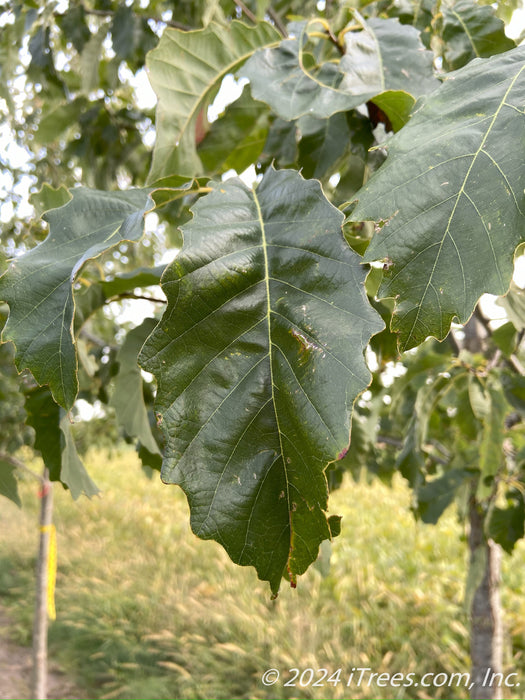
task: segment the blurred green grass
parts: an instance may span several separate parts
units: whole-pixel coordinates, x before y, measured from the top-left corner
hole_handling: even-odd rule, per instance
[[[179,488],[162,485],[157,475],[148,481],[131,450],[123,449],[112,454],[92,450],[85,459],[91,474],[103,491],[103,497],[75,502],[60,486],[55,489],[55,521],[58,533],[57,619],[49,627],[50,657],[58,662],[90,698],[182,698],[432,698],[467,697],[465,689],[382,688],[372,685],[305,687],[262,686],[261,675],[268,668],[278,668],[286,680],[288,668],[342,670],[342,679],[358,666],[370,667],[374,672],[414,674],[467,672],[469,667],[467,618],[462,607],[466,556],[462,530],[450,510],[435,528],[415,522],[409,510],[410,494],[400,478],[391,489],[377,481],[372,484],[348,480],[331,498],[330,512],[343,514],[343,533],[333,542],[329,571],[325,558],[300,579],[297,591],[284,586],[277,600],[271,601],[269,588],[258,580],[253,569],[235,567],[217,543],[199,541],[190,531],[187,503]],[[21,643],[30,644],[35,562],[38,534],[37,516],[38,500],[34,484],[22,483],[23,512],[4,499],[0,503],[0,600],[14,619],[13,633]],[[525,681],[525,602],[522,594],[525,547],[519,546],[512,558],[506,557],[503,585],[506,627],[506,665]]]

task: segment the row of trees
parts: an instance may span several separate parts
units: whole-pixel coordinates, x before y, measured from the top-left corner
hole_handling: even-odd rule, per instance
[[[18,502],[16,447],[33,439],[52,481],[60,481],[75,497],[97,493],[78,455],[71,423],[81,397],[115,418],[147,467],[160,468],[163,481],[180,484],[188,496],[194,533],[221,542],[235,563],[254,566],[276,595],[283,578],[293,586],[317,556],[320,543],[339,534],[339,517],[327,514],[329,485],[335,489],[345,471],[365,469],[387,481],[399,470],[413,489],[415,516],[433,524],[454,500],[469,529],[470,565],[467,588],[472,626],[473,697],[497,697],[499,688],[482,684],[487,670],[502,671],[502,635],[498,593],[500,548],[510,553],[524,533],[525,379],[520,353],[525,321],[522,290],[510,284],[523,229],[525,177],[519,145],[525,142],[525,50],[504,34],[514,4],[407,2],[177,2],[122,3],[100,0],[88,3],[8,3],[0,16],[0,102],[10,143],[4,162],[4,273],[0,278],[2,341],[0,492]],[[249,79],[240,96],[211,124],[208,110],[227,75]],[[154,317],[129,325],[114,306],[150,299]],[[503,296],[506,322],[496,328],[478,302],[486,292]],[[159,103],[145,108],[133,88],[145,65]],[[27,217],[24,191],[30,187],[34,215]],[[164,265],[164,253],[182,248],[171,264]],[[10,152],[17,146],[23,157],[16,166]],[[232,170],[252,177],[225,179]]]

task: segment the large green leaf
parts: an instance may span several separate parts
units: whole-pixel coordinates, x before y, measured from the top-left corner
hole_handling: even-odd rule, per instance
[[[480,5],[472,0],[460,0],[451,6],[443,5],[442,38],[444,43],[443,54],[443,66],[445,70],[456,70],[475,58],[486,58],[506,51],[515,47],[515,42],[506,36],[504,22],[495,15],[494,7],[487,5]]]
[[[260,49],[242,68],[241,73],[250,79],[253,97],[269,104],[274,112],[283,119],[292,120],[308,114],[313,117],[326,118],[338,112],[346,111],[383,93],[404,91],[413,104],[414,97],[434,89],[439,85],[433,74],[431,52],[425,50],[419,39],[419,32],[412,27],[401,25],[397,19],[375,19],[362,22],[362,31],[350,31],[345,34],[345,53],[338,61],[331,58],[317,65],[312,54],[306,50],[310,30],[319,28],[315,20],[297,25],[297,36],[282,42],[278,47]],[[398,93],[390,99],[384,94],[381,107],[385,111],[392,109],[398,119],[400,101]],[[399,51],[399,44],[403,44],[403,51]]]
[[[438,90],[426,98],[405,127],[388,142],[388,159],[356,196],[358,204],[352,215],[354,221],[372,220],[386,222],[377,232],[365,254],[365,261],[386,260],[388,266],[378,295],[398,299],[392,327],[400,332],[400,348],[406,349],[419,344],[428,336],[444,339],[455,316],[465,323],[483,291],[501,295],[508,289],[513,269],[513,252],[523,236],[525,171],[521,151],[525,143],[525,48],[521,47],[491,59],[478,59],[450,76]]]
[[[292,583],[315,560],[320,542],[331,536],[331,524],[325,513],[327,503],[326,464],[340,457],[348,445],[352,402],[370,381],[362,352],[372,334],[382,329],[382,322],[367,302],[360,258],[346,245],[341,232],[342,216],[324,197],[318,181],[305,181],[296,171],[269,169],[254,192],[237,179],[213,185],[213,191],[194,206],[194,219],[184,227],[185,248],[163,275],[162,285],[168,299],[167,312],[144,346],[139,363],[157,377],[158,391],[156,407],[167,441],[162,477],[166,482],[181,484],[190,502],[192,528],[199,537],[219,540],[236,563],[255,566],[260,578],[268,581],[276,593],[283,572]]]
[[[76,278],[84,263],[125,240],[136,241],[142,236],[144,213],[153,206],[147,190],[131,190],[123,192],[104,192],[82,188],[72,190],[73,198],[66,205],[48,212],[43,217],[49,224],[50,230],[46,240],[25,254],[13,260],[0,280],[0,298],[9,304],[10,314],[2,334],[2,341],[13,341],[17,349],[16,363],[19,370],[29,368],[39,384],[49,384],[55,400],[67,409],[72,406],[78,390],[76,353],[72,328],[74,312],[73,290]]]
[[[268,23],[262,22],[251,28],[238,21],[234,21],[227,27],[211,22],[205,29],[188,32],[171,29],[165,31],[157,48],[148,54],[147,63],[151,83],[158,97],[156,120],[157,136],[149,178],[151,182],[174,173],[191,176],[199,175],[204,171],[196,150],[196,130],[199,114],[219,87],[225,75],[232,72],[260,47],[276,43],[279,38],[277,31]]]

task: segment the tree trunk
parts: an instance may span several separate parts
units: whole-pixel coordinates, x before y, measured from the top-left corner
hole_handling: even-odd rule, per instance
[[[52,484],[48,478],[48,473],[46,468],[41,489],[40,532],[39,552],[37,564],[36,594],[33,631],[33,661],[31,691],[31,697],[35,700],[47,700],[47,649],[48,627],[48,605],[49,565],[53,504],[53,497]]]
[[[503,632],[500,593],[501,548],[491,540],[487,540],[484,531],[484,516],[480,513],[476,499],[471,498],[469,517],[470,522],[469,545],[471,570],[475,567],[483,550],[485,554],[483,571],[473,596],[470,609],[470,640],[471,670],[471,698],[478,700],[496,700],[502,697]]]

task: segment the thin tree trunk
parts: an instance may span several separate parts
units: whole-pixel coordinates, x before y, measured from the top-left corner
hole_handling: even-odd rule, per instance
[[[48,575],[53,505],[53,497],[52,484],[49,480],[46,468],[41,489],[40,533],[39,552],[37,566],[36,595],[33,630],[33,660],[31,691],[31,697],[37,700],[47,700],[47,649],[48,627]]]
[[[478,700],[496,700],[502,697],[501,691],[503,656],[503,632],[500,593],[501,547],[485,537],[483,516],[480,512],[476,500],[471,498],[469,516],[470,524],[469,542],[470,558],[470,567],[474,566],[482,547],[485,551],[485,565],[481,581],[476,589],[472,598],[470,613],[470,637],[471,673],[471,698]]]

